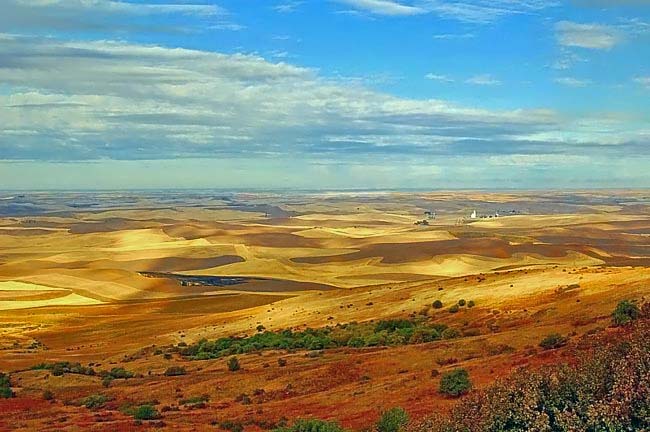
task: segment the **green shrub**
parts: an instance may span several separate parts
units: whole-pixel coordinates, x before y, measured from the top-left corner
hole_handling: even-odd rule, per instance
[[[382,414],[376,425],[377,432],[398,432],[402,431],[409,421],[409,417],[407,413],[401,408],[395,407],[383,413]]]
[[[164,373],[165,376],[177,376],[186,375],[187,373],[185,368],[180,366],[170,366]]]
[[[156,419],[160,417],[160,415],[154,406],[147,404],[139,406],[137,409],[135,409],[133,413],[133,417],[137,420],[152,420]]]
[[[7,387],[0,387],[0,399],[7,399],[12,398],[14,397],[14,393],[12,392],[11,388]]]
[[[461,306],[461,307],[466,305],[466,301],[464,299],[460,299],[458,302],[458,305]]]
[[[566,345],[568,342],[568,338],[556,333],[546,336],[539,344],[540,347],[546,350],[551,349],[556,349]]]
[[[236,356],[247,353],[258,352],[265,350],[306,350],[317,351],[339,347],[361,348],[366,347],[403,345],[413,343],[423,343],[438,339],[441,333],[446,329],[445,325],[428,322],[420,317],[411,319],[397,319],[381,320],[377,322],[339,324],[316,329],[310,328],[299,331],[288,329],[281,331],[262,331],[246,337],[228,337],[212,340],[203,339],[180,350],[180,355],[193,360],[203,360]]]
[[[621,326],[626,324],[639,318],[641,314],[639,309],[637,305],[633,302],[628,300],[624,300],[619,302],[616,308],[612,314],[612,321],[615,326]]]
[[[350,338],[347,344],[347,346],[355,348],[360,348],[365,346],[366,344],[363,338],[359,337],[354,337]]]
[[[227,364],[228,370],[232,372],[234,372],[240,370],[241,367],[240,366],[239,359],[238,361],[237,357],[232,357],[228,360]]]
[[[408,343],[414,344],[432,342],[432,341],[440,339],[441,335],[436,329],[432,328],[424,328],[420,329],[416,329],[411,336]]]
[[[219,423],[219,427],[225,430],[232,432],[242,432],[244,431],[244,427],[242,423],[240,422],[235,422],[228,420],[227,421],[223,421]]]
[[[101,375],[105,377],[109,376],[114,379],[127,379],[132,378],[136,375],[134,373],[126,370],[127,369],[121,368],[113,368],[109,371],[100,373]]]
[[[284,427],[278,428],[273,431],[277,432],[344,432],[344,430],[338,423],[334,422],[329,422],[321,420],[313,419],[309,419],[307,420],[297,420],[292,426],[288,427]]]
[[[443,306],[443,304],[441,300],[437,300],[433,302],[432,307],[435,309],[441,309]]]
[[[457,397],[461,395],[465,394],[471,390],[472,386],[469,376],[469,374],[465,369],[457,368],[442,375],[439,388],[440,393],[449,396]]]
[[[457,304],[452,306],[447,310],[451,313],[456,313],[460,310],[458,305]]]
[[[89,409],[98,409],[103,407],[109,399],[106,395],[100,394],[94,394],[82,399],[80,404]]]
[[[114,378],[110,376],[105,376],[102,380],[102,385],[104,388],[108,388],[112,382]]]
[[[402,320],[385,320],[379,321],[375,327],[374,332],[379,333],[383,331],[393,332],[399,329],[405,329],[414,327],[414,322],[407,320],[400,319]]]
[[[97,375],[94,369],[90,367],[83,367],[80,363],[62,362],[55,362],[53,363],[43,363],[36,365],[31,368],[33,370],[49,370],[53,376],[61,376],[66,373],[93,376]]]
[[[6,399],[14,397],[14,394],[11,389],[11,385],[9,375],[2,373],[0,373],[0,399]]]
[[[473,300],[469,300],[471,301],[468,301],[467,306],[469,308],[471,308],[475,306],[475,302]]]
[[[453,339],[461,337],[462,333],[458,330],[453,328],[447,328],[447,329],[443,331],[441,335],[443,339]]]
[[[193,405],[198,404],[205,403],[209,401],[209,396],[207,395],[202,395],[200,396],[196,396],[181,400],[180,403],[182,405]]]

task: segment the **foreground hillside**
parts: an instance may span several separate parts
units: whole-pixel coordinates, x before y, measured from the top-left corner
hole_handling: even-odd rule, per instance
[[[650,303],[641,308],[636,302],[622,301],[615,310],[608,327],[597,327],[578,336],[547,335],[536,348],[530,347],[522,354],[509,345],[492,345],[476,363],[475,358],[438,358],[438,367],[424,374],[420,367],[434,351],[432,342],[449,347],[453,341],[468,342],[464,333],[450,334],[451,327],[429,326],[427,319],[379,321],[373,326],[356,325],[301,332],[261,332],[250,338],[221,340],[139,353],[140,358],[112,367],[98,363],[85,366],[73,363],[44,363],[0,377],[0,430],[85,430],[112,431],[148,429],[201,430],[281,430],[359,430],[397,421],[399,428],[379,426],[380,432],[407,428],[412,431],[613,431],[646,430],[650,425],[650,346],[647,337],[650,331]],[[170,355],[186,361],[177,361],[160,373],[138,373],[144,365],[152,368],[161,364],[155,357]],[[359,343],[346,343],[347,349],[336,348],[348,331],[358,336]],[[196,360],[201,352],[210,352],[220,362]],[[277,343],[289,346],[282,354],[270,346]],[[495,384],[489,384],[497,367],[502,372]],[[429,344],[412,336],[429,334]],[[374,401],[373,409],[363,409],[363,401]],[[379,334],[393,338],[371,343]],[[307,350],[304,344],[318,346],[319,350]],[[301,425],[299,418],[311,419]]]

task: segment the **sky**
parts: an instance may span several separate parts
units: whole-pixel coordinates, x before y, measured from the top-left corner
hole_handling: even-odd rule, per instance
[[[149,188],[292,189],[553,189],[650,187],[650,0],[91,0],[2,0],[0,19],[0,189],[145,189]]]

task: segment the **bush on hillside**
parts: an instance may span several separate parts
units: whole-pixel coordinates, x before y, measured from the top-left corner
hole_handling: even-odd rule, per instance
[[[472,386],[469,376],[469,373],[464,369],[458,368],[442,375],[439,388],[440,393],[448,396],[457,397],[467,393],[471,390]]]
[[[443,339],[453,339],[458,338],[462,336],[461,332],[457,329],[453,328],[449,328],[445,330],[444,330],[441,335]]]
[[[641,313],[638,307],[634,302],[628,300],[620,301],[612,314],[612,321],[615,326],[622,326],[627,324],[639,318]]]
[[[100,394],[94,394],[80,400],[82,405],[89,409],[98,409],[103,407],[109,399],[106,395]]]
[[[568,342],[568,338],[561,335],[557,333],[553,333],[545,337],[539,344],[540,347],[546,350],[552,349],[556,349],[566,345]]]
[[[236,357],[232,357],[227,361],[227,366],[229,371],[234,372],[240,370],[241,367],[239,361]]]
[[[139,420],[152,420],[160,418],[160,415],[156,409],[156,408],[149,404],[145,404],[140,406],[133,411],[133,415],[134,419]]]
[[[50,363],[41,363],[32,367],[31,370],[49,370],[53,376],[61,376],[66,373],[93,376],[97,375],[95,371],[92,367],[83,367],[80,363],[76,362],[75,363],[69,362],[52,362]]]
[[[180,366],[170,366],[164,373],[165,376],[179,376],[186,375],[187,373],[185,368]]]
[[[6,399],[14,397],[14,393],[11,389],[11,385],[9,375],[0,372],[0,399]]]
[[[309,419],[307,420],[297,420],[291,427],[283,427],[275,429],[274,432],[346,432],[338,423],[314,419]]]
[[[302,349],[314,351],[340,347],[360,348],[378,346],[393,346],[429,342],[440,338],[440,334],[446,329],[446,325],[428,322],[423,318],[397,319],[381,320],[377,322],[340,324],[316,329],[310,328],[299,331],[288,329],[281,331],[263,331],[247,337],[226,337],[211,341],[204,339],[188,346],[180,351],[182,356],[195,360],[203,360],[233,356],[266,350],[295,350]]]
[[[113,379],[127,379],[132,378],[136,375],[132,372],[120,367],[116,367],[111,369],[110,371],[104,371],[100,372],[100,375],[105,378],[105,377],[109,377]]]
[[[435,309],[440,309],[444,306],[443,305],[442,301],[438,300],[437,300],[433,302],[432,307]]]
[[[377,432],[398,432],[402,431],[409,421],[409,417],[407,413],[401,408],[395,407],[383,413],[382,414],[376,425]]]

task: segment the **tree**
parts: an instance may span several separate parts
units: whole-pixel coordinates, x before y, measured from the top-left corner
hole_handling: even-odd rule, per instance
[[[240,366],[239,359],[238,361],[237,357],[232,357],[228,360],[227,364],[228,370],[232,372],[234,372],[240,370],[241,367]]]
[[[471,390],[472,386],[467,370],[461,368],[457,368],[442,375],[439,388],[440,393],[449,396],[457,397],[467,393]]]
[[[461,307],[466,305],[466,301],[464,299],[460,299],[458,302],[458,305],[461,306]]]
[[[443,302],[442,304],[441,300],[437,300],[433,302],[432,307],[435,309],[441,309],[443,306]]]
[[[408,424],[409,420],[408,415],[402,408],[396,407],[384,412],[383,412],[379,420],[376,425],[376,430],[379,432],[398,432],[402,431],[404,427]]]
[[[628,323],[637,319],[641,316],[640,311],[638,307],[634,302],[628,300],[624,300],[619,302],[616,308],[612,314],[612,321],[615,326],[622,326],[628,324]]]

